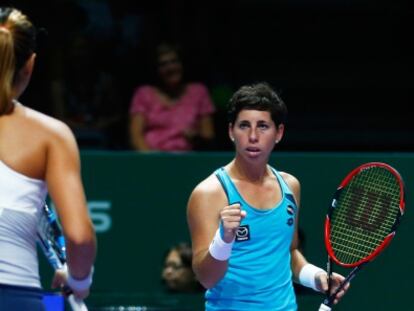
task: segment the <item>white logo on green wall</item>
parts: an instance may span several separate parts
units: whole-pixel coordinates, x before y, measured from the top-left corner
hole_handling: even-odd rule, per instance
[[[111,205],[111,201],[88,201],[87,203],[91,219],[94,225],[96,233],[103,233],[109,231],[112,225],[112,221],[110,213]]]
[[[96,233],[104,233],[110,230],[112,225],[112,221],[110,213],[111,207],[111,201],[99,201],[88,201],[87,203],[90,217],[93,223]],[[55,204],[51,203],[52,208],[55,210]]]

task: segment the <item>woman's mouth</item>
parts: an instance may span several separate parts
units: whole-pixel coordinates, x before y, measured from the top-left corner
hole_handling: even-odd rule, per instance
[[[259,154],[261,150],[259,148],[255,147],[247,147],[246,150],[250,155],[255,155]]]

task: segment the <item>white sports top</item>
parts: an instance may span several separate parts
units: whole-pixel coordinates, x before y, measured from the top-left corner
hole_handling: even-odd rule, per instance
[[[0,284],[35,287],[40,288],[40,283],[36,243],[36,231],[40,216],[42,205],[44,203],[47,193],[47,187],[45,181],[28,177],[20,173],[13,170],[0,160]]]

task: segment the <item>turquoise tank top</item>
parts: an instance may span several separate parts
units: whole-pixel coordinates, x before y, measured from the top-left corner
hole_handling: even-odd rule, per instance
[[[239,202],[242,209],[247,212],[247,216],[243,219],[237,232],[226,274],[214,287],[207,290],[205,296],[206,301],[205,306],[207,311],[226,310],[242,311],[246,310],[277,311],[275,310],[292,311],[297,310],[296,300],[292,280],[290,248],[294,232],[295,218],[297,207],[291,190],[277,171],[272,168],[282,190],[282,200],[271,209],[261,210],[251,206],[245,201],[222,166],[214,172],[220,181],[227,195],[230,204]]]

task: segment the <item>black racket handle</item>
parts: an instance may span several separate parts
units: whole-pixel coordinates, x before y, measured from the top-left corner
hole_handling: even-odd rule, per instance
[[[345,279],[335,291],[330,296],[328,292],[328,294],[329,296],[324,300],[323,305],[324,305],[328,307],[332,307],[334,301],[337,294],[354,278],[356,274],[365,264],[366,263],[362,263],[362,264],[354,268],[348,275]]]

